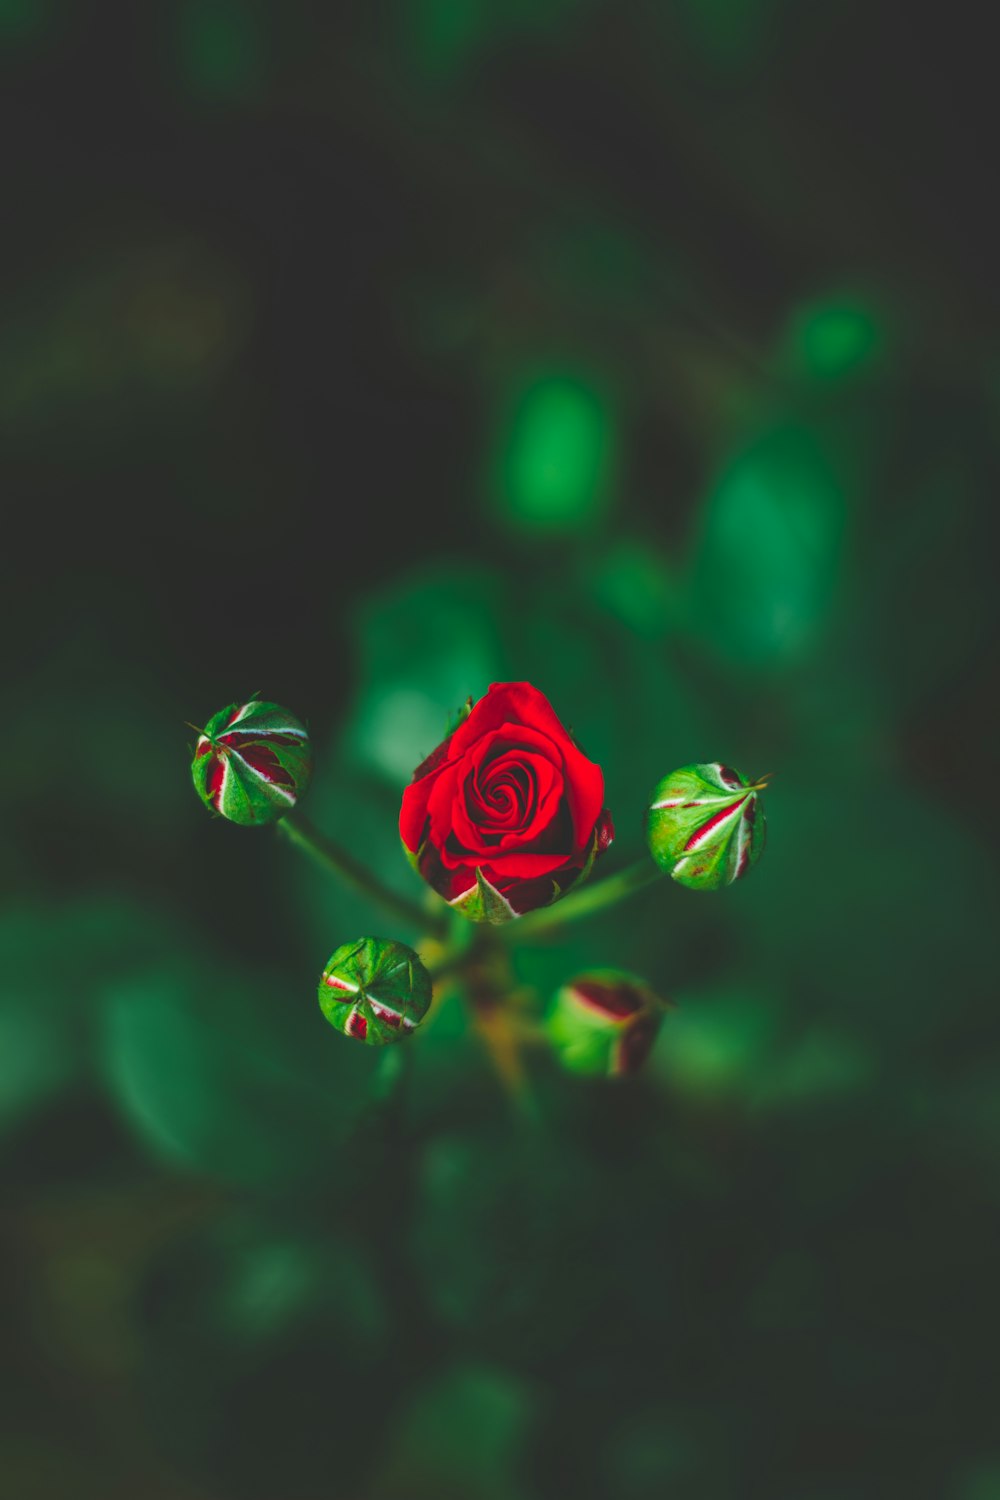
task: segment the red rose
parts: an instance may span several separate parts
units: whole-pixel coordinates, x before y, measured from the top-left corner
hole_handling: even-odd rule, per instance
[[[502,683],[493,685],[441,745],[418,767],[403,796],[399,827],[405,849],[421,875],[439,894],[473,920],[501,922],[556,900],[589,871],[593,858],[610,844],[614,833],[610,815],[603,807],[604,784],[602,770],[584,756],[560,722],[546,698],[528,683]]]

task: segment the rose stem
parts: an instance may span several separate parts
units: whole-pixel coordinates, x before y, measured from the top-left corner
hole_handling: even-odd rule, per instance
[[[554,931],[566,923],[578,920],[615,904],[660,879],[665,873],[649,860],[644,859],[601,881],[588,885],[551,906],[529,913],[502,929],[505,937],[515,942]]]
[[[446,922],[439,916],[429,913],[420,905],[400,895],[385,885],[364,865],[342,847],[320,832],[300,814],[281,818],[277,826],[291,842],[333,873],[401,919],[423,931],[442,937],[446,930]]]
[[[462,971],[470,959],[471,949],[460,950],[446,950],[440,959],[424,963],[432,982]]]
[[[499,1079],[516,1108],[527,1118],[536,1118],[538,1113],[522,1056],[524,1033],[517,1010],[508,1004],[514,982],[509,954],[495,927],[476,936],[462,957],[467,960],[463,970],[465,997],[475,1030],[489,1053]]]

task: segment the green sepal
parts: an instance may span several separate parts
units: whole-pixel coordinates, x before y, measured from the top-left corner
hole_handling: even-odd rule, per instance
[[[196,792],[203,803],[214,816],[220,816],[212,802],[208,786],[208,775],[212,762],[212,758],[209,754],[192,757],[191,768],[192,779]]]
[[[426,1015],[433,994],[430,976],[415,950],[394,940],[367,937],[355,942],[342,945],[334,952],[323,971],[318,988],[319,1004],[326,1019],[340,1032],[371,1045],[384,1045],[398,1042],[411,1033]]]
[[[499,925],[518,919],[520,915],[509,902],[485,877],[481,868],[476,867],[476,884],[448,904],[470,921]],[[588,877],[597,855],[598,838],[595,832],[584,864],[571,881],[563,886],[553,878],[551,897],[547,905],[554,904]],[[406,850],[411,863],[419,874],[422,850],[415,855]]]
[[[720,763],[699,763],[681,768],[662,779],[653,792],[646,822],[647,843],[654,861],[680,884],[692,889],[715,890],[744,876],[761,855],[765,840],[765,819],[759,797],[763,782],[749,784],[745,777]]]
[[[481,868],[476,867],[476,884],[449,904],[469,921],[500,925],[516,919],[519,915],[505,898],[484,876]]]
[[[420,857],[427,845],[423,845],[415,852],[410,850],[402,839],[400,841],[404,855],[411,867],[418,875],[421,874],[420,865]]]
[[[563,886],[554,881],[554,892],[551,904],[560,899],[588,879],[597,856],[598,846],[598,837],[596,830],[583,865],[571,882]]]
[[[470,694],[463,705],[448,718],[442,743],[446,743],[460,726],[471,714],[474,704],[474,700]]]

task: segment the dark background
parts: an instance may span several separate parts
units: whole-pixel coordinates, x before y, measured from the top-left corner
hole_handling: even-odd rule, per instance
[[[0,246],[0,412],[6,619],[0,1018],[3,1339],[0,1492],[45,1500],[534,1500],[539,1497],[995,1500],[1000,1494],[995,1345],[1000,1068],[995,997],[995,523],[1000,356],[996,319],[994,64],[978,6],[795,5],[786,0],[399,0],[314,9],[294,0],[159,0],[154,4],[0,0],[0,103],[5,227]],[[272,837],[209,820],[189,789],[186,725],[257,689],[309,721],[321,760],[310,813],[413,895],[394,829],[400,788],[458,703],[506,677],[535,681],[603,767],[619,837],[606,869],[641,855],[642,809],[654,780],[680,763],[717,758],[773,778],[767,854],[746,883],[713,897],[667,885],[519,960],[519,980],[543,998],[579,966],[624,963],[680,1003],[635,1086],[583,1086],[539,1064],[530,1114],[511,1104],[453,994],[419,1033],[408,1090],[390,1098],[378,1058],[326,1028],[313,997],[331,949],[382,922]]]

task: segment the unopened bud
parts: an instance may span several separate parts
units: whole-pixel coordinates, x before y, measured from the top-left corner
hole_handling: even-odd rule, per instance
[[[633,1074],[641,1068],[651,1049],[668,1006],[641,978],[616,970],[596,970],[579,975],[562,986],[555,996],[545,1021],[546,1033],[565,1067],[571,1071],[598,1076]]]
[[[326,965],[319,986],[319,1002],[325,1018],[344,1034],[372,1045],[392,1043],[411,1033],[426,1015],[433,994],[430,976],[415,950],[399,942],[369,937],[338,947]]]
[[[253,699],[243,704],[232,704],[213,716],[199,735],[192,764],[192,776],[196,790],[207,807],[237,824],[250,825],[269,823],[290,812],[308,785],[312,770],[311,747],[306,728],[298,719],[276,704]]]
[[[693,889],[714,890],[740,879],[759,858],[765,843],[765,818],[758,799],[764,780],[749,785],[739,773],[720,763],[703,763],[683,767],[658,782],[647,815],[646,836],[653,860],[679,883]]]

